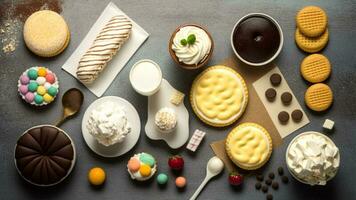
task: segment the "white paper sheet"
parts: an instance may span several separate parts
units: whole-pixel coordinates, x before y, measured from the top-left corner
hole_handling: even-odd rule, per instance
[[[88,50],[95,39],[97,35],[103,27],[114,15],[123,14],[131,20],[133,25],[131,34],[129,39],[125,42],[121,48],[108,64],[98,77],[93,83],[89,85],[85,85],[88,89],[98,97],[102,96],[107,89],[118,74],[138,49],[145,41],[149,35],[146,31],[131,19],[113,3],[111,1],[101,14],[100,16],[91,28],[85,37],[77,48],[64,64],[61,69],[63,69],[72,75],[77,78],[76,75],[77,68],[79,61],[84,53]]]
[[[306,114],[301,107],[281,72],[278,67],[275,67],[259,79],[252,84],[257,93],[260,99],[264,105],[271,119],[279,133],[282,138],[283,138],[309,123],[309,120]],[[287,106],[283,105],[282,101],[281,101],[280,97],[282,93],[287,91],[291,93],[293,97],[291,104]],[[275,73],[282,75],[282,80],[280,85],[276,87],[273,87],[270,82],[270,76]],[[275,101],[269,102],[265,96],[265,91],[269,88],[273,88],[277,91],[277,95]],[[291,115],[292,111],[296,109],[300,109],[303,113],[303,117],[301,121],[297,123],[292,120]],[[280,111],[284,111],[289,112],[290,118],[287,124],[282,124],[279,122],[278,115]]]

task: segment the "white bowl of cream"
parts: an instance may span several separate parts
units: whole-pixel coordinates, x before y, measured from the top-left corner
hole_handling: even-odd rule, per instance
[[[160,68],[158,64],[151,60],[147,59],[144,59],[137,62],[132,66],[129,77],[131,84],[135,91],[142,95],[146,96],[150,96],[154,94],[159,90],[162,80],[162,73]]]

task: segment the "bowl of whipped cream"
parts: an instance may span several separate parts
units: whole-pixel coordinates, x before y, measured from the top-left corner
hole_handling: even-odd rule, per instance
[[[201,67],[207,64],[213,53],[214,43],[212,37],[208,31],[200,25],[194,24],[185,24],[178,27],[173,33],[170,39],[168,48],[170,54],[172,58],[177,64],[183,68],[188,69],[196,69]]]
[[[300,134],[293,139],[290,143],[287,149],[286,154],[286,160],[289,171],[295,179],[305,184],[312,185],[326,185],[328,181],[335,177],[339,168],[340,162],[340,155],[338,147],[334,143],[330,138],[321,133],[312,131],[308,131]]]

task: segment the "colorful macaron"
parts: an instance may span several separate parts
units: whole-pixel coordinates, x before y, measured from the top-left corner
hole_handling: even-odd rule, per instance
[[[147,153],[141,152],[143,153],[136,154],[132,157],[129,160],[127,165],[128,171],[132,179],[140,181],[144,181],[150,179],[155,173],[157,169],[157,164],[155,158],[151,155]]]
[[[58,80],[56,76],[53,72],[48,69],[44,67],[40,67],[36,66],[37,67],[32,67],[26,70],[20,77],[18,81],[18,91],[23,100],[32,105],[41,106],[46,105],[52,102],[56,97],[59,91],[59,87]]]

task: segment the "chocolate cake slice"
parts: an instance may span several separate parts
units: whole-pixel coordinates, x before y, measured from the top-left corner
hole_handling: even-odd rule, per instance
[[[75,150],[74,145],[68,135],[62,130],[56,127],[49,125],[40,125],[32,128],[26,131],[19,139],[15,148],[15,163],[18,170],[22,177],[29,182],[35,185],[44,186],[49,186],[54,185],[62,181],[71,171],[75,162]]]

